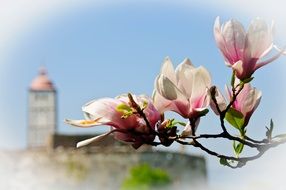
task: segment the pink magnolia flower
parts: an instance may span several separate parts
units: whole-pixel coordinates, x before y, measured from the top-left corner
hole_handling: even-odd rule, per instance
[[[196,68],[192,65],[189,59],[186,59],[174,70],[173,66],[170,59],[166,58],[162,66],[160,73],[155,80],[155,88],[153,94],[153,98],[155,107],[162,113],[166,111],[172,111],[176,112],[185,118],[190,118],[198,116],[202,112],[206,110],[209,104],[209,97],[207,91],[211,84],[211,78],[209,72],[205,68],[201,66]]]
[[[254,19],[251,23],[247,32],[245,30],[241,23],[235,20],[230,20],[221,26],[218,16],[214,25],[214,34],[217,45],[222,53],[224,57],[226,65],[232,68],[235,72],[236,77],[242,80],[245,79],[250,78],[253,73],[258,69],[263,66],[273,61],[279,57],[282,53],[282,51],[276,55],[269,59],[264,61],[259,62],[261,58],[268,54],[273,48],[273,40],[272,36],[273,30],[273,24],[269,28],[264,21],[258,18]]]
[[[221,93],[217,87],[212,87],[209,92],[211,97],[213,92],[215,93],[213,95],[216,101],[217,105],[217,107],[215,103],[211,98],[210,105],[211,109],[213,110],[216,115],[219,115],[219,110],[222,111],[224,111],[226,109],[227,105],[226,101],[224,97]],[[218,110],[217,108],[218,105]]]
[[[258,106],[260,102],[262,95],[261,91],[257,90],[258,89],[251,87],[252,86],[248,83],[244,85],[244,87],[239,94],[231,107],[238,111],[243,115],[244,123],[243,122],[243,127],[247,126],[250,118]],[[220,111],[224,111],[226,109],[227,105],[226,100],[218,89],[216,89],[216,92],[215,97]],[[214,101],[213,103],[212,99],[210,105],[213,111],[218,115],[219,115],[219,113],[216,107]],[[232,99],[232,91],[228,88],[226,88],[228,93],[229,101],[233,100]]]
[[[247,125],[251,116],[258,106],[260,102],[262,96],[262,92],[253,87],[248,83],[249,84],[245,84],[244,87],[237,97],[232,106],[234,109],[242,113],[244,117],[244,126],[248,126]],[[231,99],[232,97],[232,93],[230,89],[228,89],[229,98]]]
[[[131,143],[134,148],[139,148],[142,144],[146,143],[150,143],[154,141],[155,136],[152,130],[154,130],[157,123],[160,119],[160,114],[154,106],[150,98],[142,95],[140,96],[132,96],[135,102],[142,108],[145,115],[148,121],[149,121],[150,127],[148,127],[144,119],[137,113],[133,113],[136,111],[132,107],[130,101],[128,97],[124,95],[114,98],[104,98],[97,100],[92,101],[88,103],[82,107],[83,113],[84,111],[85,120],[66,120],[65,122],[71,125],[79,127],[91,127],[101,125],[107,125],[113,128],[110,132],[98,136],[78,143],[76,147],[80,147],[89,144],[89,143],[99,141],[113,132],[115,135],[115,139],[130,143]]]

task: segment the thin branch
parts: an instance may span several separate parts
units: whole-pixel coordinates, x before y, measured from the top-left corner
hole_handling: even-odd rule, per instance
[[[239,85],[240,87],[237,92],[236,89],[238,86],[234,87],[232,87],[232,98],[231,100],[225,109],[224,111],[220,110],[218,103],[215,97],[216,91],[216,87],[214,86],[211,90],[211,97],[215,105],[220,117],[221,129],[222,127],[223,132],[229,135],[230,135],[227,130],[224,123],[225,116],[227,112],[231,107],[235,101],[237,97],[244,87],[244,84],[240,85]]]
[[[181,137],[179,136],[173,139],[175,140],[184,138],[188,139],[197,140],[195,139],[200,139],[205,138],[203,139],[214,138],[224,138],[229,140],[233,140],[239,142],[252,148],[260,149],[258,148],[260,148],[260,144],[256,144],[242,139],[238,137],[233,136],[227,133],[223,133],[225,132],[218,134],[204,134],[196,136],[195,136]]]
[[[158,133],[151,127],[150,123],[147,118],[143,110],[135,101],[130,93],[128,93],[128,97],[132,107],[133,107],[136,111],[144,120],[147,126],[152,133],[157,135]]]
[[[262,143],[266,144],[270,142],[269,141],[268,139],[256,140],[249,137],[245,135],[244,137],[245,139],[254,143],[264,144]]]
[[[237,97],[243,89],[244,88],[244,84],[238,86],[240,86],[240,87],[238,91],[236,93],[235,87],[233,91],[232,89],[233,94],[232,92],[232,98],[228,105],[227,105],[226,109],[221,112],[223,113],[219,115],[222,115],[224,119],[225,115],[230,108],[233,104],[235,101]]]
[[[207,138],[217,138],[221,137],[221,134],[216,134],[218,135],[202,135],[194,137],[193,136],[193,141],[189,142],[186,142],[179,139],[176,139],[176,143],[177,142],[184,145],[191,145],[195,147],[197,147],[209,154],[216,157],[225,159],[229,161],[236,161],[237,163],[237,165],[233,166],[229,164],[227,164],[228,167],[235,168],[241,167],[247,163],[247,162],[258,159],[259,158],[268,150],[286,142],[286,138],[283,139],[279,141],[275,141],[271,143],[262,145],[257,145],[258,149],[257,148],[258,152],[256,155],[247,157],[236,157],[220,154],[207,148],[200,143],[198,142],[196,138],[202,137]]]

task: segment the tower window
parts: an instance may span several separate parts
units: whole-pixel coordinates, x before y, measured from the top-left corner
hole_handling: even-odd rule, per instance
[[[48,94],[43,92],[44,93],[36,93],[35,96],[35,100],[47,100],[48,98]]]

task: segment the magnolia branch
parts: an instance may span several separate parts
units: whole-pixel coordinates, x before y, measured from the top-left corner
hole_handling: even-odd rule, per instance
[[[220,117],[221,127],[223,132],[219,134],[202,134],[197,136],[193,132],[192,136],[184,137],[184,138],[193,140],[189,142],[183,141],[181,137],[179,136],[175,138],[175,141],[181,144],[186,145],[191,145],[199,148],[209,154],[217,157],[223,160],[223,164],[231,168],[236,168],[244,166],[248,162],[260,158],[265,152],[271,148],[275,147],[286,142],[286,135],[280,135],[273,137],[273,139],[278,137],[285,137],[277,141],[274,141],[270,139],[255,140],[245,135],[243,138],[236,137],[229,134],[225,126],[224,122],[225,116],[227,112],[231,107],[234,103],[237,97],[242,90],[244,86],[243,82],[242,85],[239,85],[239,90],[236,91],[236,87],[233,87],[232,92],[232,98],[224,111],[220,110],[219,105],[215,96],[216,91],[216,87],[212,87],[211,92],[211,97],[218,111]],[[256,148],[258,152],[255,156],[242,157],[237,157],[220,154],[214,151],[209,149],[197,141],[200,139],[208,139],[210,138],[221,138],[236,141],[252,148]],[[191,125],[194,126],[195,120],[190,120]],[[236,162],[236,165],[232,165],[233,162]]]
[[[215,156],[219,158],[224,159],[227,161],[234,161],[237,162],[237,165],[232,165],[228,162],[225,165],[232,168],[238,168],[244,166],[247,162],[258,159],[259,158],[268,150],[286,142],[286,138],[285,138],[278,141],[272,142],[268,144],[263,145],[259,145],[258,153],[256,155],[247,157],[237,157],[220,154],[207,148],[200,143],[195,139],[191,142],[188,142],[182,141],[178,139],[175,141],[183,145],[191,145],[195,147],[197,147],[209,154],[213,156]]]
[[[179,135],[172,136],[168,136],[168,133],[160,133],[151,128],[150,122],[148,120],[143,110],[133,98],[131,94],[128,94],[129,101],[131,106],[135,109],[137,114],[144,119],[148,128],[152,130],[150,132],[159,137],[171,140],[171,142],[175,141],[180,144],[185,145],[190,145],[199,148],[205,152],[213,156],[220,158],[224,162],[223,164],[231,168],[236,168],[244,166],[248,162],[257,159],[262,156],[265,152],[271,148],[275,147],[286,142],[286,138],[282,135],[274,136],[273,139],[277,138],[281,140],[266,139],[260,140],[255,140],[245,135],[243,138],[234,136],[229,133],[226,129],[224,121],[226,113],[231,107],[234,103],[237,97],[242,90],[244,86],[243,84],[239,86],[239,90],[235,91],[235,89],[232,90],[233,94],[232,98],[224,111],[220,110],[218,103],[215,97],[215,87],[212,87],[211,97],[218,111],[220,117],[221,127],[224,132],[217,134],[204,134],[196,135],[195,130],[195,126],[197,121],[201,116],[189,119],[192,131],[191,135],[186,137],[182,137]],[[212,150],[211,150],[199,142],[200,139],[208,139],[210,138],[218,139],[217,138],[232,140],[230,141],[236,141],[251,148],[254,148],[259,152],[255,155],[246,157],[232,156],[221,154]],[[138,136],[144,135],[144,133],[135,132],[135,131],[118,130],[114,130],[114,132],[129,133]],[[152,146],[165,145],[163,142],[146,142],[144,143]],[[191,141],[186,141],[182,139],[191,139]]]
[[[232,168],[242,167],[248,162],[257,159],[270,149],[286,142],[286,134],[272,135],[274,126],[273,121],[270,121],[270,126],[266,128],[266,136],[261,140],[257,140],[247,136],[246,128],[250,119],[260,102],[262,95],[261,91],[251,86],[250,83],[253,79],[253,75],[256,70],[261,68],[273,61],[285,53],[284,50],[278,49],[279,53],[271,58],[263,62],[260,61],[271,50],[272,46],[256,46],[257,40],[260,39],[262,44],[274,44],[268,40],[273,39],[271,30],[267,27],[259,31],[253,30],[244,31],[238,21],[230,20],[228,24],[221,25],[217,17],[214,27],[214,33],[216,42],[224,57],[226,64],[232,68],[231,89],[226,89],[230,99],[226,101],[223,95],[212,85],[210,73],[203,67],[194,67],[189,59],[185,59],[175,70],[171,61],[168,57],[164,60],[161,71],[155,80],[153,97],[149,99],[144,96],[137,96],[129,94],[111,99],[102,98],[86,105],[82,108],[89,120],[67,120],[72,126],[87,127],[105,125],[111,126],[113,130],[108,133],[90,139],[81,144],[86,145],[93,141],[97,141],[112,133],[124,133],[121,135],[117,135],[115,139],[130,143],[136,149],[145,144],[156,146],[158,145],[169,146],[174,142],[184,145],[190,145],[199,148],[203,151],[213,156],[219,157],[221,163]],[[207,114],[209,105],[219,117],[221,133],[215,134],[196,134],[196,129],[201,118]],[[233,142],[233,148],[236,156],[225,155],[210,149],[199,141],[203,139],[223,139]],[[163,113],[167,111],[173,111],[185,118],[189,119],[188,124],[171,119],[165,119]],[[254,156],[239,157],[245,146],[258,151]],[[238,136],[231,134],[228,130],[226,123],[227,122],[239,132]],[[237,38],[230,39],[226,41],[222,39],[229,38],[224,31],[230,31],[230,33],[238,33]],[[181,125],[185,127],[182,133],[178,135],[177,125]],[[261,25],[262,21],[257,19],[252,22],[252,26]],[[228,47],[239,47],[234,49],[229,50]],[[261,37],[261,31],[265,34]],[[155,142],[156,136],[159,142]],[[254,57],[253,52],[257,52]],[[201,89],[207,89],[207,92]]]

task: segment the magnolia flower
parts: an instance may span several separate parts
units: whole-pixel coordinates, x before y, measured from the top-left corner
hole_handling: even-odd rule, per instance
[[[180,138],[185,138],[193,135],[193,130],[191,125],[190,122],[187,122],[186,126],[184,127],[183,131],[182,131],[180,136],[182,137]],[[200,118],[196,121],[194,131],[196,131],[199,123],[200,122]]]
[[[172,111],[176,112],[185,118],[190,118],[195,117],[199,114],[207,110],[207,106],[209,105],[209,97],[207,91],[211,84],[211,78],[209,72],[205,68],[201,66],[196,68],[192,65],[189,59],[186,59],[174,70],[173,66],[170,59],[166,58],[162,66],[160,73],[155,80],[155,88],[153,94],[154,105],[158,109],[160,113],[167,111]]]
[[[262,95],[261,91],[257,90],[256,88],[250,87],[252,86],[248,83],[246,84],[245,84],[243,88],[236,98],[236,99],[231,107],[242,114],[244,122],[242,127],[248,126],[247,125],[251,116],[258,106],[260,102]],[[215,89],[215,97],[220,111],[224,111],[226,108],[226,101],[225,99],[218,89]],[[217,115],[219,115],[219,113],[216,106],[215,107],[215,103],[211,100],[210,106]],[[232,99],[232,91],[228,88],[226,88],[228,93],[229,101],[233,100]]]
[[[221,26],[218,16],[214,25],[214,34],[217,45],[224,57],[226,65],[232,68],[235,72],[236,77],[242,80],[245,79],[250,78],[253,73],[258,69],[263,66],[273,61],[279,57],[283,52],[281,51],[276,55],[269,59],[264,61],[260,61],[261,57],[262,58],[270,52],[274,46],[273,45],[273,40],[272,36],[273,30],[273,23],[269,28],[266,23],[266,22],[258,18],[254,19],[251,23],[247,32],[245,30],[241,23],[235,20],[230,20]]]
[[[253,87],[248,83],[249,84],[245,84],[244,87],[237,97],[232,106],[234,109],[242,113],[244,118],[244,127],[248,125],[249,120],[253,113],[255,111],[259,104],[262,96],[262,92]],[[230,89],[228,89],[229,98],[232,99],[232,93]]]
[[[215,98],[216,102],[216,104],[212,98],[211,99],[210,104],[211,109],[215,112],[216,115],[219,115],[219,111],[224,111],[226,108],[227,107],[225,98],[224,97],[221,93],[217,88],[218,87],[212,86],[214,87],[211,87],[209,91],[210,95],[211,98],[212,96]]]
[[[115,98],[104,98],[97,100],[92,101],[88,103],[82,107],[83,113],[84,111],[85,120],[66,120],[65,122],[71,125],[79,127],[91,127],[101,125],[107,125],[113,128],[110,132],[98,136],[78,143],[76,147],[80,147],[90,143],[99,141],[103,139],[110,134],[114,133],[115,139],[130,143],[131,143],[134,148],[139,148],[142,144],[146,143],[150,143],[154,141],[155,136],[152,130],[154,130],[157,123],[160,119],[160,114],[154,106],[150,98],[148,98],[142,95],[138,96],[133,95],[132,97],[138,106],[143,109],[143,113],[144,113],[148,121],[150,126],[148,126],[143,118],[137,113],[132,106],[129,98],[126,95]]]

